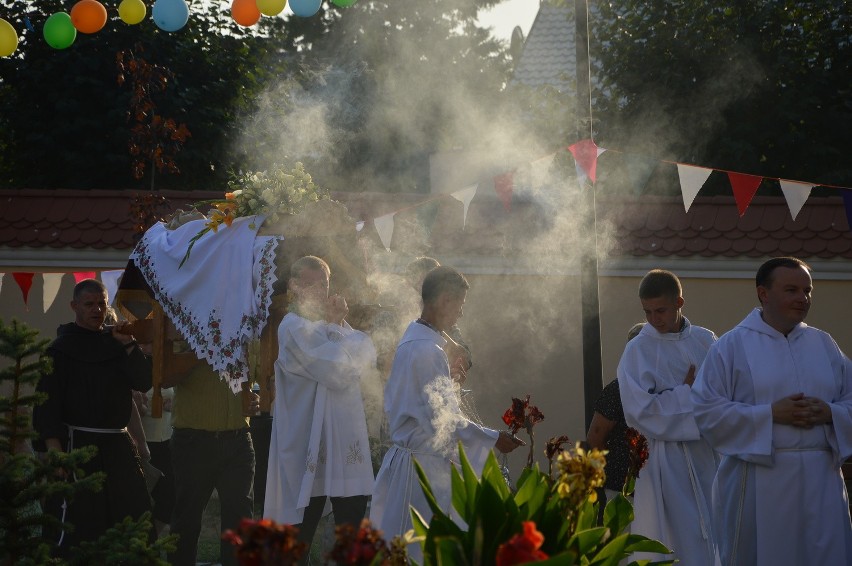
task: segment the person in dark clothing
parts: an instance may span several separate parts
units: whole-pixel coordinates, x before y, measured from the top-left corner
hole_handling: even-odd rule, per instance
[[[587,443],[589,447],[608,451],[606,458],[605,472],[606,478],[604,487],[605,493],[601,499],[602,503],[600,507],[602,511],[607,500],[612,499],[617,493],[621,493],[625,483],[629,465],[629,449],[626,433],[628,428],[625,418],[621,400],[618,380],[614,379],[608,384],[604,388],[594,407],[594,413],[587,435]],[[631,328],[627,337],[628,342],[640,332],[645,323],[638,323]]]
[[[53,362],[52,372],[43,376],[36,389],[47,394],[47,401],[34,410],[34,426],[47,450],[67,451],[86,446],[95,446],[98,453],[81,467],[87,475],[103,471],[106,477],[101,491],[79,493],[65,505],[60,502],[48,502],[61,521],[73,525],[73,530],[65,530],[58,535],[58,554],[67,556],[67,549],[98,538],[108,529],[128,516],[137,519],[151,507],[139,455],[127,430],[132,404],[132,389],[146,391],[151,385],[151,364],[131,335],[121,333],[123,324],[110,327],[104,324],[108,302],[107,290],[98,280],[88,279],[76,284],[71,307],[75,313],[75,321],[59,327],[56,338],[47,351]]]

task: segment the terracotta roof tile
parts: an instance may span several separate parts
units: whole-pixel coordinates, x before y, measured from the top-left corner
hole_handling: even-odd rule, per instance
[[[808,225],[814,230],[818,232],[822,232],[831,228],[832,228],[835,223],[834,213],[825,214],[824,211],[820,210],[820,214],[813,215]]]
[[[789,216],[789,210],[781,207],[764,207],[764,216],[761,221],[761,226],[768,231],[778,230],[784,227],[786,218]]]
[[[715,254],[721,254],[731,249],[732,242],[726,238],[714,237],[709,240],[708,248],[707,249]]]
[[[18,231],[17,229],[11,226],[4,226],[0,225],[0,245],[9,245],[15,241]]]
[[[709,242],[708,240],[702,237],[697,237],[686,241],[685,247],[690,252],[695,254],[700,253],[706,250]]]
[[[839,238],[837,239],[828,241],[826,245],[826,250],[831,253],[840,255],[848,253],[852,247],[852,243],[850,243],[850,238]]]
[[[736,252],[738,254],[744,254],[753,250],[755,247],[756,242],[750,238],[744,237],[738,237],[740,238],[733,239],[732,242],[731,250]]]
[[[852,234],[848,231],[842,199],[835,197],[811,197],[793,223],[783,197],[756,197],[744,217],[740,218],[732,197],[698,197],[687,214],[679,197],[644,196],[601,199],[598,206],[599,229],[615,238],[609,250],[610,256],[645,257],[756,257],[795,253],[798,257],[852,258]],[[136,244],[128,208],[134,193],[118,191],[50,191],[18,190],[0,198],[0,217],[0,246],[11,247],[130,250]],[[505,212],[496,198],[482,199],[478,196],[471,204],[466,228],[463,232],[458,220],[460,203],[437,206],[436,228],[427,244],[434,250],[466,250],[472,253],[501,254],[537,237],[538,209],[533,205],[517,204],[509,214]],[[422,194],[347,194],[334,195],[361,218],[368,220],[395,210],[408,210],[433,197]],[[192,202],[220,196],[219,192],[191,193],[164,190],[172,208],[186,208]],[[394,238],[407,236],[402,231]]]
[[[763,212],[762,208],[749,207],[749,208],[742,217],[741,215],[738,225],[740,229],[746,232],[750,232],[760,227],[762,228]]]
[[[702,232],[714,224],[716,217],[717,210],[716,207],[708,206],[699,206],[695,207],[693,203],[694,211],[694,215],[691,226],[694,229]],[[689,214],[693,214],[692,208]]]
[[[680,252],[678,251],[684,250],[686,246],[684,241],[678,238],[667,238],[663,243],[663,249],[670,254]]]
[[[717,216],[714,224],[717,229],[723,232],[730,232],[740,225],[740,217],[736,214],[726,214],[720,212]]]
[[[834,219],[832,224],[835,228],[839,230],[843,230],[847,232],[850,230],[849,222],[844,209],[838,208],[834,208]]]
[[[809,239],[803,241],[802,250],[808,255],[813,255],[818,253],[827,248],[826,244],[818,240]]]
[[[783,240],[778,241],[778,247],[779,251],[786,255],[794,255],[802,249],[802,243],[800,240],[787,238]]]

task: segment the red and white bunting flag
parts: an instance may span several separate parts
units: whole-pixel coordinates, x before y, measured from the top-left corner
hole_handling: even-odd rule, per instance
[[[795,220],[802,207],[809,197],[811,191],[814,186],[814,184],[785,180],[779,180],[780,185],[788,205],[793,220]]]
[[[693,166],[677,163],[677,167],[684,205],[686,213],[688,212],[695,198],[702,187],[713,170],[701,167]]]
[[[96,272],[92,271],[87,271],[85,272],[74,272],[73,275],[75,280],[75,284],[76,284],[86,279],[96,279]]]
[[[119,270],[113,270],[101,271],[100,278],[106,288],[110,304],[114,303],[115,298],[120,283],[120,279],[125,270],[121,269]]]
[[[495,176],[493,180],[495,192],[503,204],[504,208],[507,212],[511,211],[511,206],[514,183],[514,171],[511,171]]]
[[[762,177],[734,172],[728,172],[728,176],[738,208],[740,216],[743,216],[763,179]]]
[[[374,219],[374,224],[381,241],[381,242],[389,253],[394,229],[394,220],[395,212],[394,212]]]
[[[43,311],[45,314],[54,302],[60,288],[62,279],[64,275],[63,273],[43,273]]]
[[[22,292],[23,300],[27,310],[28,310],[28,295],[33,282],[34,273],[20,272],[13,272],[12,275]]]
[[[478,188],[478,183],[451,193],[451,196],[463,203],[463,230],[466,224],[466,216],[467,216],[470,203],[474,197]]]
[[[586,139],[575,143],[568,147],[574,158],[578,171],[578,177],[586,176],[592,183],[596,183],[596,170],[598,157],[607,150],[597,147],[591,139]],[[584,180],[581,178],[579,183],[583,184]]]

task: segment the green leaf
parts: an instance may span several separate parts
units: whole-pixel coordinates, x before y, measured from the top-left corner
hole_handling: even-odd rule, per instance
[[[604,510],[603,523],[606,526],[614,533],[619,534],[625,531],[634,518],[633,506],[628,499],[621,494],[617,494],[612,500],[608,501]]]
[[[591,529],[579,530],[569,539],[568,547],[576,550],[581,557],[589,554],[604,541],[609,534],[609,529],[605,527],[596,527]]]
[[[467,566],[469,563],[465,556],[463,547],[458,538],[449,536],[445,537],[438,537],[435,541],[435,563],[439,566]]]
[[[604,545],[602,549],[591,559],[590,564],[602,566],[615,566],[619,563],[621,559],[626,558],[629,554],[625,552],[625,548],[629,534],[625,533],[615,537]]]
[[[428,504],[434,515],[446,517],[446,515],[443,510],[438,504],[436,500],[432,489],[428,479],[422,467],[415,458],[413,461],[420,484]]]
[[[577,511],[578,515],[577,522],[577,530],[591,529],[597,525],[598,511],[597,503],[593,503],[586,499],[579,507]]]
[[[649,552],[663,554],[671,554],[672,551],[660,542],[641,535],[633,534],[629,534],[625,548],[626,552],[631,554],[637,552]]]

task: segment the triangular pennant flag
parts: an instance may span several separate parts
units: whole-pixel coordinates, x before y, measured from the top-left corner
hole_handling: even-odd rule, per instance
[[[763,179],[762,177],[728,171],[728,175],[737,204],[740,216],[743,216]]]
[[[784,180],[779,180],[780,185],[788,205],[793,220],[795,220],[802,207],[807,200],[814,185],[813,184]]]
[[[556,154],[555,153],[536,160],[530,163],[530,183],[532,188],[539,188],[547,184],[549,177],[549,173]]]
[[[843,190],[842,193],[843,200],[846,214],[848,227],[851,232],[852,230],[852,190]]]
[[[578,185],[580,188],[584,188],[588,179],[588,176],[585,171],[579,163],[575,161],[575,169],[577,180]]]
[[[356,227],[356,231],[359,232],[363,229],[365,225],[365,221],[357,221],[355,227]]]
[[[32,285],[34,274],[35,273],[17,272],[12,273],[14,279],[17,283],[22,292],[24,302],[28,311],[28,294]]]
[[[597,147],[591,139],[586,139],[578,142],[568,147],[574,158],[577,166],[581,169],[584,175],[594,183],[596,182],[596,169],[598,157],[607,150]]]
[[[120,278],[124,272],[123,268],[122,270],[114,270],[102,271],[100,277],[107,290],[107,295],[109,298],[111,304],[113,304],[118,288]]]
[[[54,302],[60,287],[62,278],[65,275],[62,273],[43,273],[43,312],[47,312]]]
[[[93,272],[74,272],[73,275],[75,280],[75,284],[80,282],[86,279],[92,279],[96,278],[96,273],[92,271]]]
[[[629,183],[632,187],[635,195],[643,195],[647,182],[659,162],[641,155],[631,154],[627,154],[625,157],[626,175]]]
[[[507,212],[511,210],[511,206],[514,181],[514,171],[511,171],[495,176],[493,180],[495,191],[503,204],[504,208]]]
[[[388,252],[389,252],[394,228],[394,217],[395,213],[391,213],[374,219],[374,224],[382,243]]]
[[[713,170],[705,168],[686,165],[678,163],[677,168],[684,203],[685,211],[688,212],[696,196]]]
[[[474,184],[460,190],[451,193],[451,196],[463,203],[463,230],[466,224],[466,218],[470,203],[474,197],[478,188],[478,184]]]

